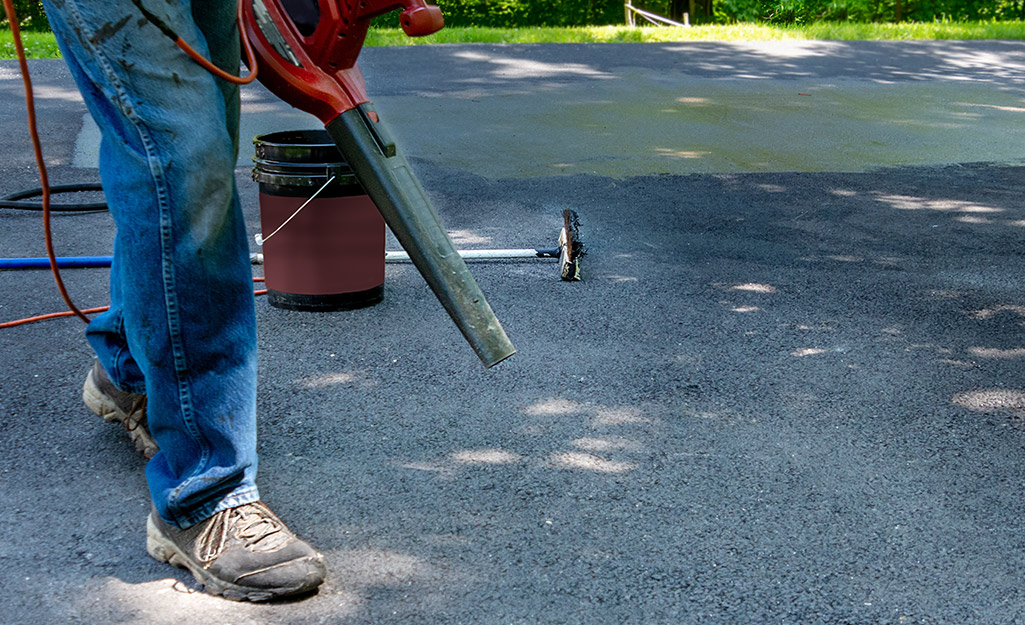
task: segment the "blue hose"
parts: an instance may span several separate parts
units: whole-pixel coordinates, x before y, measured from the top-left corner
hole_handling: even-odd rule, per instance
[[[86,256],[82,257],[56,257],[58,268],[93,268],[110,267],[112,260],[111,256]],[[50,269],[49,259],[45,257],[40,258],[14,258],[0,259],[0,270],[23,269]]]

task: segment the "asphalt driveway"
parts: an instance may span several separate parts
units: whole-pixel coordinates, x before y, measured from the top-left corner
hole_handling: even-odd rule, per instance
[[[385,300],[374,308],[338,313],[288,313],[259,300],[261,490],[280,515],[326,554],[331,578],[316,597],[281,605],[235,604],[196,592],[190,577],[149,559],[143,547],[147,501],[142,462],[120,432],[85,411],[78,396],[91,357],[79,321],[60,320],[0,331],[4,368],[0,442],[0,623],[459,623],[988,624],[1024,622],[1025,354],[1023,118],[1025,114],[1025,42],[829,42],[470,46],[367,49],[362,62],[370,92],[457,242],[470,249],[553,246],[564,207],[578,211],[587,248],[581,283],[564,283],[550,261],[475,263],[472,269],[520,353],[485,372],[412,267],[388,264]],[[95,181],[95,132],[61,62],[32,63],[53,182]],[[35,185],[15,63],[0,61],[0,195]],[[62,308],[49,273],[0,271],[0,320]],[[56,240],[61,255],[108,254],[114,231],[109,215],[57,217]],[[244,93],[244,136],[317,124],[254,86]],[[7,257],[43,255],[38,215],[0,210],[0,248]],[[65,278],[81,307],[107,303],[105,270],[73,270]],[[259,229],[256,189],[244,154],[236,172],[252,233]]]

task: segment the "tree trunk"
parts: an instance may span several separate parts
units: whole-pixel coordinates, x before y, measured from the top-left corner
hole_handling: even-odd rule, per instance
[[[689,0],[672,0],[671,5],[671,12],[670,19],[679,22],[683,22],[683,14],[688,11]]]

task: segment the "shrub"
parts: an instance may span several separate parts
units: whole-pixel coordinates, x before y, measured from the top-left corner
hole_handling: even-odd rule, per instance
[[[1025,14],[1025,0],[719,0],[715,6],[715,14],[717,22],[760,21],[781,25],[802,24],[826,21],[881,22],[902,21],[930,22],[940,20],[960,21],[1003,20],[1021,19]]]
[[[559,2],[543,2],[536,0],[435,0],[444,13],[446,25],[454,26],[511,27],[546,26],[580,26],[624,23],[623,0],[563,0]],[[391,14],[387,18],[379,20],[381,26],[397,26],[397,14]]]
[[[42,31],[49,30],[49,24],[46,18],[41,2],[38,0],[13,0],[14,10],[19,19],[19,27],[25,30],[38,31]],[[8,17],[4,8],[3,4],[0,4],[0,27],[8,27]]]

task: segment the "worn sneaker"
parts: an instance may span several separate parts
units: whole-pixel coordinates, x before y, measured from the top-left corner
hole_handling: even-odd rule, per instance
[[[299,540],[261,501],[221,511],[203,522],[182,530],[166,524],[153,510],[147,522],[147,551],[155,559],[190,571],[207,592],[234,600],[264,601],[313,591],[323,582],[326,572],[323,557],[304,541]]]
[[[83,401],[90,410],[108,422],[120,423],[127,431],[137,450],[144,454],[145,458],[152,458],[159,449],[148,429],[146,415],[146,395],[121,391],[112,382],[97,359],[86,378],[83,388]]]

